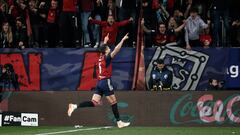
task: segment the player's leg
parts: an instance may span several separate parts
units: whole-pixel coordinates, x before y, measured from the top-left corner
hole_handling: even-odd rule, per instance
[[[77,108],[92,107],[99,105],[101,105],[101,100],[103,93],[101,87],[102,81],[98,81],[97,85],[96,86],[95,92],[92,97],[92,100],[91,101],[87,101],[81,102],[81,103],[77,105],[78,104],[74,104],[70,103],[68,107],[68,116],[70,117],[73,111],[77,109]]]
[[[93,94],[92,99],[91,101],[87,101],[81,102],[81,103],[77,105],[78,104],[74,104],[70,103],[68,107],[68,116],[70,117],[74,110],[78,109],[79,108],[90,107],[94,107],[98,105],[101,105],[101,98],[102,96],[98,94],[94,93],[96,94]]]
[[[108,101],[111,105],[112,109],[112,111],[117,121],[117,126],[120,128],[126,127],[130,125],[130,122],[124,122],[120,120],[119,112],[118,109],[117,102],[116,98],[114,94],[113,94],[106,96],[106,97]]]

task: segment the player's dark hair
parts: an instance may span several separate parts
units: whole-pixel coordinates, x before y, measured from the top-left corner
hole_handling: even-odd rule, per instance
[[[105,52],[107,48],[107,44],[104,44],[100,46],[98,50],[99,52],[105,54]]]

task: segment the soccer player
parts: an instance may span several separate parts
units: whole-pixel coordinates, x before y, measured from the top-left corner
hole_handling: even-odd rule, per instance
[[[94,93],[91,101],[86,101],[79,104],[80,105],[70,103],[68,107],[68,116],[70,117],[73,111],[77,109],[78,108],[90,107],[94,107],[100,105],[101,105],[101,99],[104,94],[111,105],[112,109],[112,111],[117,121],[117,125],[119,129],[120,128],[126,127],[130,125],[130,122],[124,122],[120,120],[118,108],[117,104],[117,100],[114,94],[113,88],[111,80],[112,72],[112,66],[111,62],[112,60],[120,50],[124,42],[125,41],[129,38],[128,35],[129,34],[126,34],[114,49],[111,53],[111,51],[109,47],[105,44],[102,45],[99,49],[100,53],[101,53],[98,61],[99,62],[98,65],[99,70],[97,86],[96,87],[95,93]],[[109,34],[105,37],[104,42],[105,43],[109,38]]]

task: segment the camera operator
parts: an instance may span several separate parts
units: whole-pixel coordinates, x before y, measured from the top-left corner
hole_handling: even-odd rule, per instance
[[[164,60],[160,59],[156,59],[158,60],[155,60],[154,65],[155,65],[154,69],[151,74],[150,85],[151,90],[156,90],[154,91],[161,90],[170,90],[171,88],[172,80],[173,76],[171,71],[170,71],[165,67]]]
[[[6,64],[0,68],[1,69],[0,76],[0,91],[5,90],[19,90],[19,87],[18,78],[17,74],[15,74],[13,66],[10,64]]]
[[[214,90],[212,91],[217,90],[223,90],[224,89],[224,85],[225,81],[223,80],[218,80],[214,78],[210,78],[208,82],[207,90]]]

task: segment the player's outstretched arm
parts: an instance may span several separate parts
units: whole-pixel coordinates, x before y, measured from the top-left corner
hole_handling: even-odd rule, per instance
[[[128,37],[128,33],[127,33],[118,44],[114,49],[111,54],[111,58],[114,58],[115,56],[120,50],[125,40],[126,40],[130,37]]]

